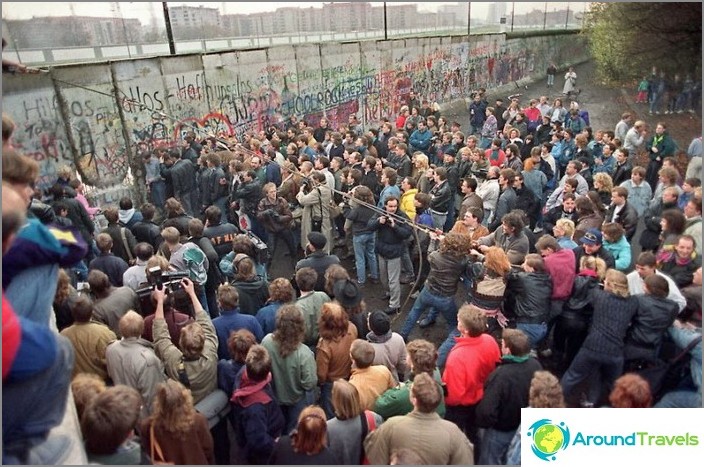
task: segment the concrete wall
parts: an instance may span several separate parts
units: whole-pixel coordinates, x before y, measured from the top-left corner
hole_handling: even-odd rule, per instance
[[[325,115],[333,127],[346,123],[348,114],[356,112],[366,126],[375,125],[383,115],[394,118],[411,88],[445,106],[461,103],[471,90],[483,87],[490,89],[543,74],[550,60],[561,66],[581,62],[589,58],[585,39],[577,34],[556,34],[511,38],[500,34],[492,35],[419,38],[401,40],[295,45],[213,54],[186,55],[56,67],[47,74],[14,76],[3,75],[3,110],[18,123],[13,139],[20,150],[41,163],[41,188],[53,184],[57,166],[67,163],[77,168],[85,183],[96,188],[93,194],[98,203],[109,203],[128,193],[137,200],[144,199],[141,162],[135,159],[136,143],[174,144],[193,126],[208,132],[239,135],[282,123],[294,113],[314,125]]]

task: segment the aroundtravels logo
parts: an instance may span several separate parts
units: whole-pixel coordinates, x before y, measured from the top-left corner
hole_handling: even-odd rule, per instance
[[[531,450],[535,456],[544,461],[553,461],[557,459],[556,455],[559,451],[564,450],[570,445],[570,430],[563,421],[558,424],[553,423],[551,419],[541,419],[531,425],[526,435],[532,438]]]

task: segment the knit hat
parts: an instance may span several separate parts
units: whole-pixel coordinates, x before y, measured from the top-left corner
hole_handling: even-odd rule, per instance
[[[313,231],[309,233],[307,237],[308,241],[316,250],[320,250],[326,247],[327,240],[326,236],[320,232]]]
[[[347,279],[341,279],[336,281],[333,287],[334,298],[345,308],[351,308],[357,306],[363,298],[358,285],[353,280]]]
[[[389,331],[391,326],[390,317],[383,311],[377,311],[372,312],[369,316],[369,327],[372,332],[377,335],[381,336],[387,334]]]

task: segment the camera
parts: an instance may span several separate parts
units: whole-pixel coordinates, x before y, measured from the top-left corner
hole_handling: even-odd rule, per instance
[[[146,270],[147,282],[140,288],[136,290],[139,299],[142,316],[147,316],[153,313],[155,308],[152,299],[152,292],[158,288],[166,287],[167,293],[167,307],[169,300],[173,300],[173,306],[178,310],[188,314],[194,317],[194,312],[189,298],[181,284],[181,280],[189,276],[188,272],[175,271],[164,271],[157,266]]]
[[[181,283],[181,279],[190,277],[188,271],[163,271],[160,267],[156,266],[147,270],[147,281],[149,285],[149,290],[161,289],[162,287],[166,287],[169,292],[173,292],[182,288]]]

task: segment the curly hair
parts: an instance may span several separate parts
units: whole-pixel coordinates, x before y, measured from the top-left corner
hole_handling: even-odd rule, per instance
[[[189,431],[194,422],[196,411],[194,407],[193,398],[190,390],[177,381],[170,379],[157,385],[154,397],[152,415],[149,417],[151,422],[158,428],[171,434],[185,441]]]
[[[617,408],[647,408],[651,407],[653,400],[649,383],[639,375],[634,373],[626,373],[617,379],[609,396],[609,401],[612,407]]]
[[[463,234],[456,232],[448,232],[441,241],[439,249],[441,253],[459,257],[468,256],[471,250],[471,239],[469,235]]]
[[[605,191],[610,193],[614,188],[614,181],[609,174],[602,172],[594,174],[594,185],[597,182],[601,183],[601,188],[597,191]]]
[[[289,279],[280,277],[275,279],[270,283],[269,288],[270,302],[275,302],[288,303],[292,301],[295,296],[295,292]]]
[[[486,250],[484,264],[485,268],[494,274],[500,277],[505,277],[511,269],[511,264],[505,251],[501,248],[497,246],[493,246]]]
[[[64,302],[69,296],[71,292],[72,287],[70,283],[70,278],[68,274],[65,269],[59,269],[57,281],[57,287],[55,295],[53,302],[55,304],[60,304]]]
[[[305,336],[305,324],[302,312],[298,306],[291,304],[280,306],[277,312],[275,328],[273,335],[273,339],[278,345],[278,351],[281,357],[285,358],[296,350],[303,341]]]
[[[548,371],[538,371],[534,373],[529,390],[529,406],[535,408],[562,408],[566,407],[561,385],[558,378]]]
[[[415,339],[408,343],[406,349],[411,361],[411,366],[414,374],[425,372],[432,375],[435,371],[438,354],[437,350],[432,343],[424,339]]]
[[[347,314],[341,306],[335,302],[328,302],[323,304],[320,311],[320,315],[318,319],[318,325],[320,338],[328,340],[333,340],[341,338],[347,333],[349,325],[349,320]]]
[[[244,328],[236,331],[231,331],[227,341],[227,347],[230,355],[235,362],[244,363],[248,352],[251,347],[257,343],[256,338],[252,332]]]

